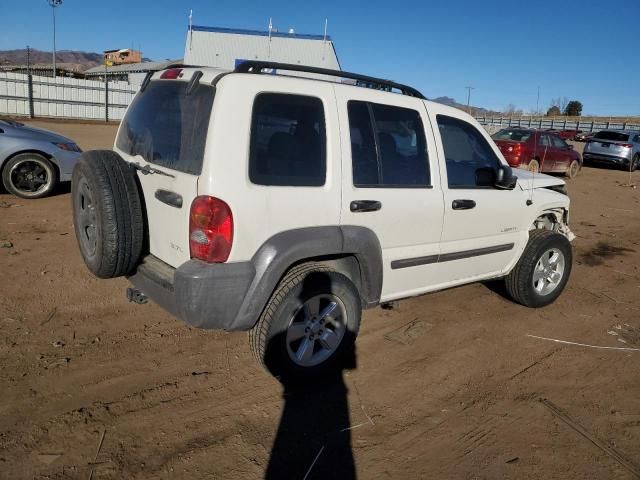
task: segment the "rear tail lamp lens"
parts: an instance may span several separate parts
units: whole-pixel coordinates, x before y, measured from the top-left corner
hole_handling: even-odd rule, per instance
[[[627,144],[622,144],[621,147],[626,148],[631,148],[634,146],[631,144],[625,143]]]
[[[176,79],[181,77],[182,75],[182,69],[176,68],[172,69],[169,69],[163,72],[160,77],[162,79]]]
[[[197,196],[192,203],[190,212],[189,233],[190,257],[210,263],[222,263],[227,261],[232,247],[233,239],[233,220],[232,213],[228,205],[222,200],[209,196]]]

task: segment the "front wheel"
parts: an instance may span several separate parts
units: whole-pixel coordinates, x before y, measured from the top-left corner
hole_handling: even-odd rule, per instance
[[[283,379],[304,380],[339,371],[347,355],[353,352],[354,342],[359,328],[361,313],[360,297],[356,288],[347,277],[321,264],[311,263],[293,268],[282,280],[274,292],[257,324],[249,333],[250,346],[257,360],[275,376]]]
[[[22,198],[29,199],[41,198],[51,194],[57,183],[58,178],[56,169],[52,163],[42,155],[35,153],[24,153],[15,156],[8,161],[2,171],[2,179],[4,186],[8,192]]]
[[[575,178],[578,174],[581,168],[580,163],[577,159],[574,159],[569,166],[565,174],[567,178],[571,179]]]
[[[529,239],[521,258],[505,280],[507,290],[514,301],[531,308],[539,308],[550,304],[557,299],[565,287],[570,275],[572,264],[572,250],[568,239],[563,235],[547,230],[532,230]]]

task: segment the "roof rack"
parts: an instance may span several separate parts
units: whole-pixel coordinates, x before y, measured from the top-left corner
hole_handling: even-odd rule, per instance
[[[234,72],[239,73],[248,73],[259,74],[265,69],[269,69],[284,70],[319,74],[336,77],[356,80],[356,85],[383,90],[390,91],[393,89],[399,90],[403,95],[414,97],[421,99],[427,99],[424,95],[412,87],[391,81],[349,72],[308,66],[273,62],[263,61],[246,61],[241,63],[235,68]]]

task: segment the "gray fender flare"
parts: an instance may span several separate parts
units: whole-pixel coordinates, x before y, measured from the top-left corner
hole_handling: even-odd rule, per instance
[[[267,240],[254,255],[251,261],[255,270],[255,275],[245,294],[232,329],[248,329],[254,326],[273,292],[282,278],[291,266],[306,261],[329,259],[333,257],[354,256],[359,267],[359,288],[363,307],[369,308],[379,304],[382,287],[383,268],[380,242],[374,232],[366,227],[356,226],[324,226],[302,228],[278,233]]]

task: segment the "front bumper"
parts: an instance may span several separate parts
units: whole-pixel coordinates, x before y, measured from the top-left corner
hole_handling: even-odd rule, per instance
[[[137,269],[136,273],[129,277],[129,281],[138,289],[163,308],[191,326],[208,329],[245,330],[251,328],[257,319],[248,319],[239,314],[247,291],[255,276],[255,270],[251,262],[209,264],[196,260],[190,260],[176,269],[149,254]]]

